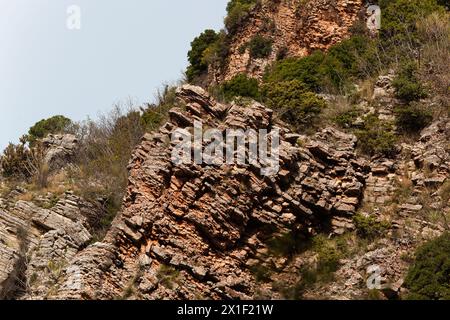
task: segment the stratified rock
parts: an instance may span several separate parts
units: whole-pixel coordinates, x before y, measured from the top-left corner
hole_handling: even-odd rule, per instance
[[[0,211],[0,297],[4,298],[41,299],[46,298],[51,290],[54,290],[62,273],[65,272],[75,254],[85,247],[92,238],[89,223],[92,213],[86,214],[86,208],[92,208],[89,204],[85,204],[81,199],[68,192],[56,205],[48,209],[42,208],[31,202],[23,201],[17,201],[13,207],[9,207],[7,211]]]
[[[68,164],[72,160],[75,155],[76,151],[78,147],[78,141],[75,135],[69,134],[50,134],[42,140],[43,145],[45,149],[45,160],[49,165],[51,170],[56,170],[61,168]]]
[[[245,266],[268,251],[268,239],[296,230],[308,236],[329,228],[332,217],[344,223],[332,224],[340,233],[342,229],[352,229],[351,217],[359,205],[368,165],[355,154],[356,137],[328,127],[311,138],[302,137],[304,148],[295,142],[299,137],[293,135],[281,124],[274,121],[271,110],[258,103],[242,106],[235,104],[227,107],[217,103],[202,89],[191,86],[182,86],[177,93],[188,107],[171,112],[170,123],[163,125],[159,132],[146,136],[135,151],[129,165],[130,173],[128,188],[123,211],[104,241],[89,247],[76,255],[71,265],[82,272],[83,287],[77,290],[59,290],[54,297],[61,298],[92,298],[109,299],[122,296],[131,285],[134,293],[132,298],[155,299],[194,299],[199,297],[214,299],[249,299],[257,292],[257,283],[250,269]],[[187,163],[176,165],[170,160],[174,145],[171,141],[171,134],[180,129],[188,131],[194,120],[201,120],[205,127],[219,129],[222,133],[227,129],[265,129],[269,131],[279,128],[281,133],[279,170],[268,176],[262,175],[261,169],[268,164],[257,160],[244,164],[214,165]]]
[[[238,31],[231,39],[229,53],[224,67],[214,66],[210,67],[210,76],[211,80],[218,83],[229,80],[238,74],[244,73],[252,77],[261,79],[266,69],[281,56],[288,57],[303,57],[317,50],[325,50],[350,36],[350,29],[358,18],[360,13],[364,11],[363,0],[324,0],[304,1],[296,0],[294,1],[261,1],[241,24]],[[256,34],[272,41],[272,53],[266,58],[253,59],[249,49],[243,50]]]

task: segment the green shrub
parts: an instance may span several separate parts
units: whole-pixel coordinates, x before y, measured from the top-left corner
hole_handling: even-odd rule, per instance
[[[362,238],[368,239],[372,240],[385,234],[390,227],[389,222],[385,221],[378,221],[375,217],[369,216],[365,216],[361,214],[357,214],[353,217],[353,221],[355,225],[358,236]]]
[[[272,52],[272,47],[273,41],[260,35],[256,35],[256,36],[252,38],[248,44],[249,50],[250,48],[250,53],[251,57],[255,59],[260,58],[267,58]]]
[[[396,120],[398,128],[403,131],[411,133],[418,132],[427,126],[433,121],[432,111],[426,110],[424,105],[417,103],[413,103],[413,104],[397,108],[395,111],[397,120]]]
[[[410,290],[407,299],[436,300],[450,300],[450,233],[447,232],[440,237],[425,244],[418,249],[416,253],[415,261],[409,270],[405,282],[405,287]]]
[[[229,52],[229,38],[223,29],[222,31],[218,33],[216,41],[210,44],[203,52],[202,62],[206,65],[213,65],[221,67],[226,60],[227,56]]]
[[[202,34],[194,39],[191,44],[191,49],[188,53],[188,60],[190,65],[188,67],[186,73],[187,78],[189,82],[193,81],[198,77],[206,72],[208,68],[208,64],[204,60],[204,53],[207,48],[214,43],[219,39],[219,35],[213,30],[205,30]]]
[[[316,92],[320,91],[323,83],[323,77],[326,72],[322,66],[325,57],[324,53],[318,51],[307,57],[298,59],[296,58],[290,58],[278,61],[269,69],[264,78],[264,82],[270,86],[274,85],[280,82],[284,82],[288,81],[297,80],[305,86],[305,89]]]
[[[360,112],[354,109],[338,114],[334,119],[334,122],[343,128],[349,128],[353,126],[353,124],[357,119],[360,115]]]
[[[231,0],[227,6],[227,15],[225,19],[225,26],[229,33],[234,34],[238,28],[242,23],[248,15],[248,14],[257,2],[257,0]]]
[[[313,240],[313,249],[318,255],[318,259],[316,271],[321,277],[324,280],[329,280],[331,275],[338,269],[340,265],[340,261],[342,257],[342,253],[333,241],[331,241],[323,235],[321,236],[316,236]]]
[[[416,75],[417,69],[417,65],[413,62],[407,62],[402,65],[396,77],[393,82],[393,85],[395,89],[396,96],[401,99],[407,102],[417,101],[427,96],[426,92],[423,86]]]
[[[226,101],[230,101],[236,97],[247,97],[255,99],[260,99],[260,93],[258,81],[255,79],[247,77],[247,75],[243,74],[239,74],[229,81],[223,83],[220,89],[221,94],[222,94]]]
[[[2,170],[2,175],[7,178],[15,178],[19,179],[26,178],[30,178],[31,174],[28,163],[31,157],[31,153],[24,143],[16,145],[10,143],[3,152],[3,154],[0,159],[1,166]]]
[[[450,0],[439,0],[437,1],[439,5],[444,7],[448,10],[450,10]]]
[[[178,283],[180,275],[180,273],[178,270],[171,266],[164,265],[162,264],[156,274],[156,278],[157,278],[160,284],[169,289],[173,289],[176,284]]]
[[[362,78],[374,75],[379,70],[378,51],[378,41],[363,35],[355,35],[330,48],[328,55],[333,58],[328,61],[329,66],[327,71],[330,72],[332,83],[337,86],[346,84],[346,82],[350,81],[350,77],[358,78]],[[338,66],[338,70],[333,70],[336,66]]]
[[[145,132],[145,127],[139,111],[132,110],[124,111],[117,105],[111,112],[102,116],[96,121],[89,120],[81,125],[80,130],[88,133],[84,135],[80,134],[80,147],[75,160],[78,167],[71,174],[78,191],[83,198],[95,204],[99,198],[106,199],[102,207],[104,214],[93,228],[98,238],[105,234],[110,223],[120,209],[128,181],[128,173],[127,166],[134,148],[141,140]]]
[[[406,41],[410,44],[416,44],[417,39],[416,32],[416,23],[420,18],[428,15],[433,12],[443,10],[443,7],[438,4],[436,0],[379,0],[379,4],[382,11],[382,23],[381,34],[383,39],[388,42],[397,43]]]
[[[317,96],[315,93],[308,91],[307,86],[299,80],[293,80],[289,81],[284,81],[271,85],[266,85],[264,88],[264,94],[267,105],[279,112],[283,120],[299,128],[306,126],[310,126],[321,112],[326,106],[325,100]]]
[[[392,156],[397,152],[395,147],[397,140],[396,136],[391,125],[384,123],[378,119],[376,115],[371,115],[365,118],[364,128],[356,131],[355,133],[358,139],[358,148],[364,153],[371,156],[377,155]]]
[[[37,140],[45,137],[49,134],[63,133],[72,123],[71,120],[61,115],[57,115],[47,119],[44,119],[38,122],[30,128],[28,133],[27,140],[32,144]]]
[[[276,62],[273,67],[269,69],[264,79],[266,83],[273,83],[283,81],[298,80],[305,84],[309,90],[318,92],[330,86],[337,89],[342,89],[351,83],[353,78],[362,78],[373,74],[378,71],[377,42],[365,36],[354,36],[334,46],[326,53],[317,51],[306,57],[300,58],[290,58]]]
[[[166,84],[162,90],[158,90],[157,95],[157,102],[154,104],[148,104],[146,108],[142,110],[141,121],[142,125],[146,131],[153,131],[158,129],[168,117],[168,111],[173,107],[177,106],[176,87],[172,87]]]
[[[307,248],[310,244],[307,239],[305,235],[299,232],[291,231],[292,232],[285,233],[274,237],[268,241],[268,245],[270,252],[270,254],[278,256],[286,257],[290,257],[297,253],[302,251]]]

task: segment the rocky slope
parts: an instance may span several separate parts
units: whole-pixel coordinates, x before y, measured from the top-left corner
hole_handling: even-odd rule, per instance
[[[0,298],[27,299],[356,299],[368,298],[371,292],[369,281],[374,274],[383,299],[395,299],[405,292],[403,281],[417,246],[449,229],[447,218],[450,213],[450,125],[447,116],[437,120],[415,136],[398,143],[396,154],[389,158],[363,156],[358,149],[358,140],[352,133],[327,125],[311,136],[291,132],[272,110],[257,102],[237,99],[231,104],[220,103],[201,87],[182,85],[177,91],[178,106],[170,110],[168,121],[156,131],[145,135],[130,159],[128,185],[122,207],[104,238],[98,239],[95,228],[103,214],[102,199],[95,204],[66,189],[57,196],[53,190],[43,195],[19,187],[2,194],[0,198]],[[230,54],[224,69],[210,69],[217,83],[243,72],[260,79],[265,69],[282,52],[288,56],[303,56],[317,49],[326,49],[348,36],[349,30],[363,9],[363,2],[358,0],[278,1],[262,1],[252,12],[231,42]],[[262,175],[261,169],[268,164],[260,160],[247,164],[175,164],[171,158],[175,145],[170,138],[176,132],[191,133],[195,120],[203,122],[203,128],[217,128],[223,133],[228,129],[281,131],[280,168],[274,175]],[[370,116],[375,116],[383,123],[394,124],[396,119],[394,109],[403,103],[394,98],[393,72],[378,77],[371,97],[365,96],[357,86],[355,96],[361,96],[354,107],[360,115],[351,126],[361,127]],[[72,135],[49,135],[43,142],[46,164],[55,175],[72,166],[71,162],[77,153],[78,140]],[[251,59],[248,50],[240,50],[256,33],[273,40],[273,50],[269,58]],[[329,279],[311,282],[309,271],[317,269],[323,256],[332,259],[338,249],[342,252]],[[376,237],[363,238],[360,234],[363,227],[383,229]],[[313,241],[318,239],[326,243],[324,254]],[[341,96],[322,95],[331,104]],[[432,96],[423,103],[434,103]],[[358,218],[367,224],[361,228]]]
[[[287,57],[300,57],[305,56],[316,50],[325,50],[349,36],[349,29],[361,15],[364,16],[363,0],[319,0],[309,1],[291,0],[287,1],[273,0],[263,1],[254,8],[244,22],[235,33],[231,40],[229,53],[224,67],[218,68],[213,66],[210,71],[212,81],[218,83],[229,80],[240,73],[244,73],[252,77],[260,79],[268,66],[272,64],[280,55]],[[272,41],[272,52],[267,58],[252,59],[249,49],[241,50],[256,34]]]
[[[447,181],[450,168],[449,142],[450,130],[448,119],[437,121],[423,131],[418,141],[400,145],[401,152],[393,159],[376,158],[368,159],[357,154],[356,136],[328,127],[309,137],[292,133],[276,118],[271,110],[256,102],[225,105],[217,102],[201,88],[187,85],[178,89],[177,96],[184,104],[170,111],[170,120],[157,132],[146,135],[134,153],[129,165],[129,184],[122,211],[103,241],[92,244],[92,226],[100,213],[97,207],[68,192],[55,203],[51,195],[34,202],[26,200],[27,190],[15,189],[1,200],[0,229],[0,291],[3,297],[31,299],[107,299],[122,298],[145,299],[229,299],[286,298],[279,286],[294,287],[302,278],[302,270],[315,263],[317,256],[308,248],[298,251],[298,246],[321,233],[333,238],[352,233],[356,228],[353,217],[357,214],[389,222],[388,233],[365,248],[342,259],[334,280],[308,288],[303,294],[304,298],[352,299],[366,297],[370,267],[379,267],[386,297],[394,297],[402,291],[402,282],[409,264],[407,259],[421,243],[442,233],[448,227],[444,216],[450,212]],[[171,134],[180,129],[190,130],[195,120],[202,120],[205,127],[226,128],[281,130],[280,169],[275,176],[261,176],[262,162],[243,165],[175,165],[171,159]],[[391,106],[397,103],[390,93],[390,76],[380,77],[375,90],[375,104],[360,104],[369,113],[387,121],[394,117]],[[62,147],[58,141],[71,141],[67,146],[76,143],[69,137],[50,137],[56,143],[47,143],[53,159],[63,159],[69,147]],[[261,281],[262,270],[270,271]],[[285,253],[294,247],[296,254]]]
[[[339,221],[337,231],[351,225],[351,218],[360,204],[365,178],[369,170],[368,163],[355,155],[355,137],[329,128],[310,138],[298,136],[281,127],[283,134],[281,145],[281,171],[274,177],[261,177],[258,164],[242,166],[174,165],[171,160],[170,135],[175,129],[189,127],[198,117],[210,126],[224,129],[228,127],[249,129],[272,128],[279,126],[274,120],[272,111],[257,103],[246,107],[238,105],[225,106],[216,102],[199,87],[183,86],[177,94],[185,101],[186,111],[171,110],[171,119],[158,133],[147,135],[134,154],[130,166],[129,186],[122,213],[116,220],[105,241],[91,246],[75,257],[71,265],[82,271],[83,288],[79,290],[58,290],[57,298],[109,299],[131,295],[136,298],[155,299],[195,299],[254,298],[259,286],[250,271],[254,265],[280,262],[267,260],[268,242],[275,235],[282,235],[294,231],[308,237],[318,232],[327,230],[333,232],[334,221]]]

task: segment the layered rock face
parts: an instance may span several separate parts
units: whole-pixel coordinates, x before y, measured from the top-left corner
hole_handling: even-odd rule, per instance
[[[77,137],[71,134],[50,134],[41,141],[45,149],[45,159],[44,159],[49,166],[51,170],[56,170],[62,168],[74,158],[78,147],[79,147]]]
[[[91,215],[96,212],[96,208],[71,193],[67,193],[55,204],[47,209],[32,202],[20,200],[14,203],[3,203],[0,213],[0,292],[1,298],[43,299],[48,297],[60,279],[61,273],[68,265],[77,252],[84,248],[92,238],[88,221]],[[23,192],[14,191],[19,194]]]
[[[122,209],[105,238],[100,242],[93,243],[95,226],[101,213],[98,207],[67,191],[56,203],[52,195],[27,201],[27,191],[17,188],[0,201],[0,293],[2,298],[45,299],[286,299],[277,283],[282,283],[286,289],[293,288],[302,280],[302,272],[317,262],[317,255],[306,246],[318,234],[334,239],[358,232],[354,214],[389,223],[385,234],[362,249],[340,259],[333,281],[315,285],[302,292],[302,298],[321,299],[360,299],[367,296],[370,270],[377,270],[386,297],[396,298],[403,290],[403,280],[410,264],[408,260],[420,244],[441,234],[449,227],[446,218],[450,212],[449,182],[450,164],[450,128],[448,119],[438,120],[424,130],[416,140],[398,145],[398,156],[389,159],[381,157],[368,159],[358,155],[355,149],[358,139],[353,135],[328,126],[310,137],[290,132],[271,110],[256,102],[239,101],[229,105],[218,103],[201,88],[185,84],[176,92],[181,103],[169,112],[169,121],[156,132],[146,135],[134,152],[129,165],[129,183]],[[263,175],[261,169],[268,166],[263,159],[244,164],[197,164],[192,161],[176,165],[172,152],[177,144],[171,139],[176,132],[192,133],[195,121],[201,121],[204,129],[213,128],[224,134],[227,129],[264,129],[270,134],[280,132],[279,169],[269,175]],[[375,115],[382,121],[395,121],[393,106],[399,103],[391,94],[392,75],[381,76],[375,87],[373,104],[361,103],[365,115]],[[192,154],[198,146],[194,143],[188,151]],[[354,124],[366,121],[362,115]],[[201,148],[209,146],[206,139]]]
[[[267,258],[271,240],[293,233],[303,235],[305,239],[321,231],[342,232],[346,228],[352,228],[351,218],[360,204],[366,173],[369,168],[366,162],[355,155],[356,137],[328,128],[311,138],[295,135],[274,120],[272,111],[255,102],[247,106],[236,105],[226,106],[216,102],[200,87],[184,86],[177,93],[184,102],[184,108],[170,111],[170,120],[157,133],[145,136],[141,144],[135,151],[129,166],[130,172],[129,185],[122,214],[118,216],[105,240],[89,247],[76,256],[70,268],[81,271],[82,286],[78,290],[60,288],[54,297],[61,298],[111,299],[120,297],[150,299],[253,299],[259,288],[251,269],[260,264],[280,263],[274,258]],[[201,120],[203,125],[224,130],[228,128],[281,130],[280,169],[274,176],[261,176],[261,164],[234,165],[174,164],[171,159],[172,148],[171,135],[176,129],[193,127],[194,120]]]
[[[261,1],[250,14],[231,41],[229,54],[224,68],[211,67],[210,74],[212,81],[218,83],[229,80],[238,74],[243,73],[255,78],[261,79],[267,67],[271,65],[279,56],[288,57],[303,57],[317,50],[325,50],[351,35],[349,29],[357,20],[360,15],[364,17],[363,0],[315,0],[311,1],[295,0],[283,1],[277,0]],[[256,34],[273,42],[271,54],[266,58],[252,59],[249,49],[243,50]]]

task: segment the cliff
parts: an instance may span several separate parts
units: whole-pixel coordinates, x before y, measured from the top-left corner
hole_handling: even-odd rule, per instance
[[[297,79],[282,81],[289,92],[276,91],[294,111],[294,116],[309,117],[306,113],[315,103],[322,106],[320,122],[311,122],[309,128],[300,129],[281,116],[285,106],[274,105],[274,111],[263,103],[271,100],[236,97],[229,104],[203,88],[189,84],[165,92],[158,106],[149,106],[150,115],[133,111],[131,120],[119,116],[106,131],[119,131],[117,139],[95,135],[86,140],[88,144],[110,141],[128,151],[130,143],[120,135],[138,135],[140,141],[132,153],[127,169],[113,165],[106,180],[92,179],[82,186],[106,189],[112,175],[123,172],[126,189],[120,210],[113,218],[107,213],[108,201],[102,197],[89,197],[89,192],[74,192],[71,173],[82,165],[76,158],[82,150],[81,142],[72,134],[50,135],[43,139],[44,164],[50,168],[58,190],[27,184],[8,189],[5,181],[1,181],[0,212],[0,298],[21,299],[371,299],[398,299],[409,293],[405,281],[417,248],[449,231],[450,197],[450,124],[443,95],[420,94],[421,84],[413,71],[399,76],[393,71],[384,71],[351,84],[351,90],[341,95],[305,91],[306,84]],[[212,65],[209,71],[217,83],[228,80],[241,72],[260,80],[265,69],[280,57],[302,57],[316,50],[326,50],[350,35],[350,28],[364,10],[362,0],[259,1],[231,36],[229,54],[220,69]],[[273,143],[279,133],[279,148],[270,155],[279,155],[278,168],[268,173],[262,170],[275,164],[260,155],[245,163],[195,162],[196,152],[212,147],[207,143],[215,140],[215,150],[226,150],[227,144],[213,135],[198,143],[188,144],[184,154],[190,161],[179,163],[173,157],[179,146],[173,136],[191,137],[197,122],[222,137],[231,129],[247,132],[265,130],[269,136],[257,142]],[[260,58],[251,57],[249,44],[256,34],[271,41],[271,54]],[[96,143],[95,148],[107,150],[88,165],[95,170],[119,153]],[[146,116],[159,120],[144,136],[135,128]],[[254,136],[249,138],[242,149],[232,150],[232,157],[250,156]],[[395,80],[408,89],[413,88],[412,98],[398,93]],[[414,130],[405,135],[399,126],[409,121]],[[408,112],[409,119],[400,121],[402,108]],[[371,152],[364,152],[364,143],[371,144]],[[155,116],[156,109],[165,111]]]
[[[332,46],[349,37],[351,28],[358,19],[365,16],[363,0],[319,0],[309,1],[291,0],[287,1],[273,0],[259,2],[230,38],[229,52],[224,65],[219,68],[215,66],[210,67],[210,75],[214,82],[219,83],[229,80],[238,74],[243,73],[255,78],[261,79],[267,67],[280,57],[303,57],[317,50],[326,50]],[[272,49],[269,55],[263,58],[252,58],[249,49],[244,47],[257,35],[270,40]]]

